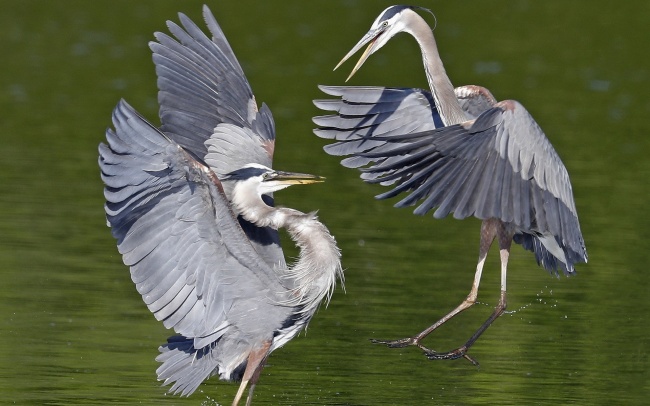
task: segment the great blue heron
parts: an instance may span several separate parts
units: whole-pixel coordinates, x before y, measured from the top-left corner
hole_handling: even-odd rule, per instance
[[[315,100],[316,106],[338,114],[313,118],[320,128],[314,131],[318,136],[337,141],[324,148],[330,155],[351,156],[341,161],[344,166],[362,169],[362,179],[368,182],[395,186],[391,191],[376,196],[381,199],[397,196],[403,192],[411,192],[394,206],[399,207],[420,204],[413,213],[421,215],[436,207],[434,218],[442,218],[451,213],[459,220],[473,215],[481,220],[479,259],[470,293],[462,303],[438,321],[415,336],[393,341],[372,340],[392,347],[419,346],[430,359],[452,359],[463,357],[476,364],[466,351],[506,308],[506,277],[509,252],[513,240],[534,253],[539,264],[551,272],[574,273],[574,264],[588,260],[579,224],[567,170],[541,129],[521,104],[512,100],[497,102],[487,89],[477,86],[465,86],[454,89],[444,70],[432,31],[423,18],[415,10],[419,7],[393,6],[382,11],[365,35],[342,60],[337,67],[366,44],[370,43],[351,73],[350,78],[368,58],[399,32],[411,33],[420,46],[426,75],[431,91],[374,87],[320,87],[325,92],[341,99]],[[490,246],[496,237],[499,245],[501,261],[501,292],[499,301],[492,314],[465,344],[449,352],[436,352],[420,344],[425,337],[444,323],[476,302],[483,266]]]
[[[289,341],[305,328],[323,299],[329,300],[338,278],[343,279],[339,250],[333,237],[313,212],[306,214],[290,208],[273,207],[272,192],[297,184],[306,184],[323,181],[319,176],[271,170],[275,136],[274,122],[269,108],[264,103],[259,111],[248,82],[222,31],[208,8],[204,6],[203,13],[211,39],[185,15],[179,14],[182,27],[170,21],[167,26],[175,38],[156,32],[157,42],[150,42],[158,78],[161,127],[157,129],[124,101],[120,101],[113,113],[114,130],[107,129],[107,143],[99,146],[101,175],[105,184],[106,214],[120,252],[145,303],[159,321],[178,332],[160,347],[158,379],[172,385],[169,392],[190,396],[206,378],[217,374],[224,380],[242,380],[233,404],[238,404],[246,387],[250,383],[247,405],[251,402],[254,388],[269,354]],[[279,243],[278,228],[285,228],[301,250],[294,265],[287,266]]]

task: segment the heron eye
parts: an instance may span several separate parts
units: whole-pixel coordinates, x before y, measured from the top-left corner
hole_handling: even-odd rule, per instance
[[[383,29],[384,28],[388,27],[388,21],[384,21],[382,24]]]

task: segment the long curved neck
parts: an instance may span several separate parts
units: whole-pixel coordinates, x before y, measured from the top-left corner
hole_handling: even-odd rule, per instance
[[[459,104],[455,95],[453,86],[447,75],[438,51],[437,45],[432,32],[425,20],[421,16],[415,12],[411,12],[406,15],[405,29],[403,30],[412,35],[418,43],[422,54],[423,62],[428,82],[433,95],[436,106],[443,122],[445,126],[456,124],[466,121],[467,117]]]
[[[260,227],[285,228],[300,250],[299,256],[296,262],[285,270],[286,280],[291,282],[293,297],[288,304],[296,306],[303,306],[305,313],[315,311],[320,302],[325,298],[329,299],[335,286],[337,276],[343,283],[343,273],[340,261],[340,251],[337,246],[334,238],[329,231],[317,218],[316,213],[303,213],[297,210],[280,207],[274,208],[265,204],[261,199],[257,199],[253,205],[249,199],[246,205],[236,205],[235,209],[247,220]]]

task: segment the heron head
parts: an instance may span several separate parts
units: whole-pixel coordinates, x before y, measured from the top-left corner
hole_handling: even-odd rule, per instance
[[[288,172],[275,170],[259,164],[248,164],[243,167],[227,174],[222,180],[235,182],[235,188],[244,188],[254,192],[258,195],[270,194],[276,191],[281,190],[293,185],[317,183],[324,182],[325,178],[315,175],[300,173]]]
[[[372,24],[370,29],[361,39],[343,58],[334,69],[335,70],[348,59],[366,44],[369,44],[350,74],[346,80],[346,82],[353,76],[368,58],[372,54],[382,47],[395,35],[400,32],[408,31],[408,15],[417,15],[414,10],[419,9],[425,10],[431,12],[430,10],[415,6],[411,6],[397,5],[386,8],[376,19]]]

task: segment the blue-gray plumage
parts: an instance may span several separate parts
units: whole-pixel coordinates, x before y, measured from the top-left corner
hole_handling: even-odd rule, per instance
[[[418,89],[371,87],[320,86],[325,93],[339,98],[314,101],[317,107],[336,114],[314,118],[317,136],[336,141],[324,148],[330,155],[347,156],[341,161],[345,167],[360,168],[364,181],[393,187],[390,191],[377,195],[379,199],[401,196],[395,207],[418,205],[413,213],[422,215],[432,210],[435,218],[442,218],[450,214],[459,219],[473,216],[483,220],[478,265],[470,294],[458,307],[416,336],[396,341],[375,341],[394,347],[417,345],[432,359],[464,357],[475,363],[465,352],[506,307],[506,274],[510,245],[513,240],[534,253],[538,263],[552,273],[574,274],[574,264],[588,260],[567,171],[551,144],[535,121],[521,104],[512,100],[498,102],[487,89],[477,86],[465,86],[454,89],[443,67],[431,29],[416,11],[418,7],[392,6],[382,12],[365,35],[342,60],[337,67],[367,43],[369,44],[348,78],[356,72],[369,56],[380,48],[399,32],[408,32],[418,41],[431,92]],[[494,312],[465,345],[445,353],[438,353],[423,346],[420,341],[447,320],[475,303],[485,257],[494,238],[499,241],[501,260],[501,298]]]
[[[225,380],[242,381],[233,404],[237,404],[250,382],[247,404],[251,402],[254,388],[268,355],[294,337],[305,328],[323,299],[329,299],[337,279],[343,279],[339,250],[334,239],[314,214],[273,206],[272,193],[292,185],[321,182],[322,178],[312,175],[271,170],[275,134],[272,116],[265,104],[259,111],[247,80],[214,17],[205,6],[204,16],[212,38],[207,37],[186,15],[179,14],[183,28],[169,21],[168,27],[176,39],[156,32],[157,42],[150,43],[158,76],[161,128],[156,128],[124,101],[120,101],[113,113],[113,128],[106,131],[106,143],[99,146],[101,175],[105,185],[106,215],[124,262],[130,268],[132,279],[149,310],[167,327],[178,333],[160,347],[158,379],[172,385],[169,392],[191,395],[208,376],[216,375]],[[278,228],[285,228],[301,250],[297,262],[287,267],[279,242]]]

